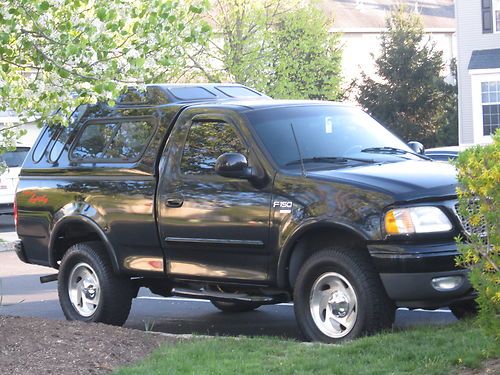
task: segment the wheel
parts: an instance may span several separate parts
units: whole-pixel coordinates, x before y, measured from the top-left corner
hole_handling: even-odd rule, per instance
[[[449,306],[454,316],[458,319],[463,319],[472,318],[476,316],[478,312],[478,305],[476,301],[474,300],[470,300],[458,303]]]
[[[126,320],[130,311],[132,299],[134,295],[134,287],[130,279],[115,275],[109,260],[106,256],[104,246],[99,242],[86,242],[73,245],[65,254],[61,262],[58,278],[58,292],[60,304],[65,316],[69,320],[76,320],[90,322],[100,322],[115,325],[122,325]]]
[[[260,307],[262,304],[255,302],[237,302],[223,301],[211,300],[212,304],[218,309],[224,312],[229,312],[233,313],[240,312],[246,312],[254,310]]]
[[[356,249],[344,248],[326,248],[312,255],[304,264],[298,274],[294,290],[294,307],[298,326],[307,340],[329,343],[337,343],[349,340],[384,329],[391,328],[395,315],[395,305],[387,296],[379,278],[372,266],[368,255]]]

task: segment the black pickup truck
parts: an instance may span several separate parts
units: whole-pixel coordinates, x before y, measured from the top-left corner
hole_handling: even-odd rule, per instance
[[[332,102],[273,100],[245,86],[221,84],[196,85],[149,85],[145,91],[131,91],[119,98],[115,107],[99,104],[79,107],[71,117],[69,127],[45,127],[24,163],[16,196],[15,212],[20,243],[16,250],[21,261],[57,268],[58,274],[45,277],[44,282],[57,278],[60,303],[67,319],[123,325],[139,287],[149,287],[152,293],[209,299],[220,310],[230,312],[249,311],[262,305],[293,301],[298,324],[306,339],[327,342],[340,342],[391,327],[397,307],[431,308],[450,306],[457,316],[472,308],[474,295],[465,270],[454,267],[457,253],[454,237],[466,234],[467,225],[456,214],[455,171],[451,165],[434,162],[418,153],[356,107]]]

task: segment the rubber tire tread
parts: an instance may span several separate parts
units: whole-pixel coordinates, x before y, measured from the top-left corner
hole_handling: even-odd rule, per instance
[[[69,320],[76,320],[90,322],[99,322],[107,324],[120,326],[124,324],[128,317],[130,311],[135,289],[130,279],[126,277],[115,275],[111,263],[106,254],[106,250],[101,242],[83,242],[71,246],[64,255],[62,259],[59,271],[58,284],[58,292],[60,304],[65,316]],[[73,267],[80,262],[88,263],[95,271],[99,280],[101,294],[98,309],[89,317],[83,317],[75,310],[69,298],[67,285],[69,276]]]
[[[308,258],[299,271],[294,288],[294,309],[298,325],[304,337],[308,340],[329,343],[339,343],[391,328],[394,321],[396,308],[393,302],[388,297],[378,275],[370,261],[368,254],[355,248],[333,246],[324,248],[315,253]],[[358,314],[356,324],[347,335],[341,338],[333,338],[322,333],[316,326],[311,316],[309,305],[310,289],[318,277],[325,272],[336,272],[344,276],[352,285],[356,292],[358,303]]]
[[[235,313],[252,311],[260,307],[262,304],[255,302],[243,302],[223,301],[211,300],[211,303],[218,309],[223,312]]]

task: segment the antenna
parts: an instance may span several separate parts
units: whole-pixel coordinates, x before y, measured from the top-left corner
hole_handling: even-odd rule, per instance
[[[306,176],[306,172],[305,168],[301,151],[299,145],[296,135],[293,125],[293,123],[290,123],[291,128],[293,136],[297,149],[299,156],[300,161],[301,163],[302,173],[305,178]]]

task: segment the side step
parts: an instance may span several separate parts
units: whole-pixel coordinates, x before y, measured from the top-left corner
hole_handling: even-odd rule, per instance
[[[54,274],[50,275],[42,276],[40,278],[40,283],[46,283],[56,281],[58,280],[58,274]]]
[[[196,298],[213,300],[226,301],[257,302],[263,304],[274,304],[288,301],[285,295],[268,296],[260,295],[251,295],[243,293],[228,293],[212,290],[208,290],[204,288],[197,289],[179,288],[181,287],[172,289],[172,294],[178,296],[192,298]]]

